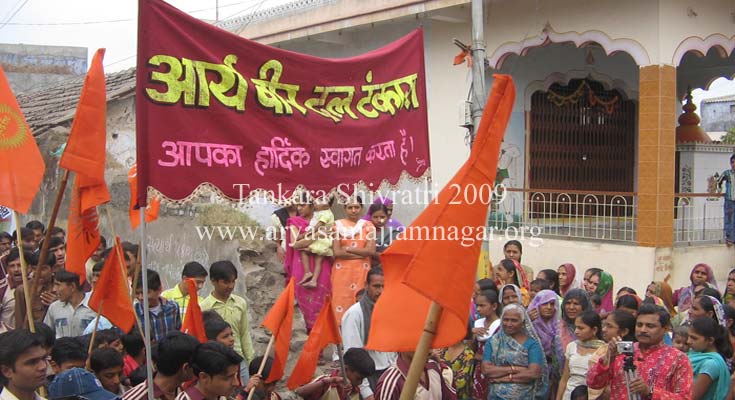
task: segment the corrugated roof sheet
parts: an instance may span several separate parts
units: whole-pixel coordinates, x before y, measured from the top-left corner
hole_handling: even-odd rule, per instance
[[[254,22],[266,20],[277,17],[280,17],[301,12],[305,10],[319,7],[337,2],[337,0],[300,0],[276,6],[259,11],[252,12],[245,15],[221,21],[213,25],[237,34],[246,26]]]

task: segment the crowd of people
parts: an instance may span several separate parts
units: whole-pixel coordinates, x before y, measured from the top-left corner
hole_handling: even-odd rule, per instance
[[[600,268],[579,269],[570,263],[537,271],[522,263],[523,243],[509,240],[490,277],[479,279],[469,302],[467,336],[447,348],[432,350],[415,393],[417,399],[628,399],[632,393],[643,399],[735,399],[731,389],[735,339],[735,269],[728,276],[727,287],[720,291],[708,264],[695,265],[690,276],[690,285],[674,291],[666,281],[651,282],[638,288],[615,288],[612,274]],[[39,392],[51,399],[138,400],[148,397],[146,356],[141,324],[124,333],[87,306],[111,250],[104,239],[85,267],[87,272],[83,278],[65,268],[65,232],[57,227],[51,234],[44,264],[38,266],[45,227],[35,220],[21,229],[22,251],[14,235],[0,232],[0,394],[0,400],[36,400]],[[364,349],[369,337],[373,309],[385,287],[380,256],[405,228],[392,217],[393,205],[388,198],[379,198],[366,208],[358,196],[341,202],[345,218],[335,219],[332,201],[304,198],[273,213],[278,257],[283,263],[286,280],[294,280],[296,301],[309,333],[329,296],[341,330],[344,352],[332,351],[326,372],[293,392],[307,400],[327,398],[375,400],[398,400],[413,356],[412,352],[389,353]],[[142,274],[135,274],[139,248],[124,241],[122,246],[138,321],[144,321],[143,296],[148,298],[154,398],[166,400],[237,399],[280,399],[275,382],[266,383],[274,360],[268,355],[258,355],[254,350],[246,297],[234,293],[239,269],[230,261],[216,261],[207,267],[193,261],[183,264],[180,283],[165,289],[157,271],[147,270],[147,293],[142,292]],[[204,343],[180,331],[191,296],[197,296],[208,341]],[[21,252],[37,287],[32,295],[31,310],[25,308]],[[198,293],[190,293],[185,282],[195,280]],[[208,279],[212,288],[211,293],[199,293]],[[27,320],[35,321],[32,333]]]

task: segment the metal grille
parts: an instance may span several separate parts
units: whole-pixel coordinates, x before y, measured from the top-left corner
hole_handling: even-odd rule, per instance
[[[529,185],[531,190],[575,191],[634,192],[636,106],[633,101],[624,99],[623,95],[616,90],[605,91],[600,83],[587,79],[570,81],[567,86],[553,85],[546,91],[538,91],[532,95],[530,118],[529,162]],[[598,208],[569,204],[575,210],[568,210],[573,214],[596,215]],[[627,215],[630,209],[622,209],[613,215]],[[557,202],[556,196],[549,192],[551,202]],[[530,211],[534,213],[544,211],[533,207]],[[633,199],[626,199],[629,205]]]

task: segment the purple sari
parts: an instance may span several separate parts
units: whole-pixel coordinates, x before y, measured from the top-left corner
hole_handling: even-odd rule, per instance
[[[306,288],[300,285],[295,285],[295,296],[300,310],[304,318],[307,332],[310,332],[323,305],[327,296],[331,293],[331,269],[333,261],[331,257],[324,257],[322,260],[322,267],[316,288]],[[298,283],[303,277],[304,273],[304,267],[301,261],[300,253],[291,246],[291,227],[297,228],[300,234],[308,227],[309,221],[299,216],[295,216],[288,219],[286,227],[286,254],[284,264],[284,268],[287,281],[292,278]],[[314,272],[314,257],[312,254],[309,259],[311,264],[311,271]]]

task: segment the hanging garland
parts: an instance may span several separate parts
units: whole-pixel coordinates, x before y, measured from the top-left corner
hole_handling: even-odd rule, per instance
[[[582,81],[578,88],[572,93],[566,96],[553,92],[550,88],[546,98],[558,107],[563,107],[569,104],[576,104],[585,94],[585,90],[588,97],[588,100],[592,106],[599,106],[603,108],[608,115],[612,115],[619,102],[619,96],[615,96],[611,99],[607,101],[597,96],[587,82],[588,81]]]

